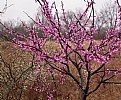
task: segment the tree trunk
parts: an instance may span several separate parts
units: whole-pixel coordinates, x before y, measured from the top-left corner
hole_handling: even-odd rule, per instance
[[[86,100],[87,96],[84,91],[81,93],[81,95],[80,100]]]

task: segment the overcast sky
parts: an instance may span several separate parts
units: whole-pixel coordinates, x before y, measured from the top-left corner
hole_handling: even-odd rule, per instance
[[[0,19],[3,20],[18,20],[19,22],[20,18],[22,20],[29,20],[29,19],[23,11],[24,11],[30,15],[32,17],[34,17],[35,16],[37,12],[37,8],[39,7],[39,4],[34,2],[36,1],[34,0],[8,0],[8,4],[7,4],[8,6],[12,4],[13,4],[12,6],[8,8],[4,14],[0,15]],[[67,10],[73,10],[73,11],[77,9],[81,9],[79,8],[83,9],[85,8],[85,4],[83,0],[55,0],[56,2],[58,8],[62,7],[61,6],[60,2],[63,1],[64,3],[64,8]],[[95,0],[96,3],[95,8],[95,9],[99,11],[99,9],[101,9],[105,2],[107,2],[112,1],[110,0]],[[0,12],[4,6],[5,2],[5,0],[0,0]],[[48,0],[52,3],[54,0]],[[115,0],[112,0],[113,1]]]

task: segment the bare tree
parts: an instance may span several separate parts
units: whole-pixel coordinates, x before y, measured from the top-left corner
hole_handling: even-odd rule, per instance
[[[0,9],[0,14],[4,14],[8,8],[12,6],[14,4],[9,5],[7,4],[8,0],[4,0],[5,2],[3,9]]]
[[[32,56],[26,56],[29,54],[25,54],[23,50],[13,48],[13,47],[12,43],[8,42],[1,42],[0,55],[0,95],[1,93],[0,98],[2,100],[21,100],[23,93],[26,89],[27,83],[29,80],[27,79],[31,77],[31,75],[30,75],[33,70],[33,65],[29,64],[28,59],[32,58],[30,57]]]
[[[118,18],[118,9],[116,8],[118,8],[114,3],[110,1],[109,3],[108,1],[100,11],[101,12],[97,13],[96,17],[95,24],[98,30],[98,33],[105,33],[106,30],[112,27],[116,26]]]

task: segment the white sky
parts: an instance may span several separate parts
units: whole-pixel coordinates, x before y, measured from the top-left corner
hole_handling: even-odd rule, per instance
[[[22,11],[24,11],[32,17],[34,17],[35,16],[37,12],[37,8],[39,7],[39,4],[34,2],[36,1],[34,0],[8,0],[8,6],[12,4],[13,4],[12,6],[8,8],[4,14],[0,15],[0,19],[3,20],[18,20],[19,22],[20,18],[22,20],[29,20],[29,19],[25,13]],[[61,3],[59,2],[63,1],[64,3],[64,8],[67,10],[75,10],[80,8],[83,9],[85,8],[85,5],[84,0],[55,0],[57,5],[58,9],[59,8],[61,7]],[[99,11],[106,1],[107,2],[112,1],[110,0],[95,0],[95,1],[96,2],[95,9]],[[5,0],[0,0],[0,12],[4,6],[5,2]],[[52,2],[53,1],[55,1],[53,0],[48,0]],[[115,0],[111,0],[113,1]]]

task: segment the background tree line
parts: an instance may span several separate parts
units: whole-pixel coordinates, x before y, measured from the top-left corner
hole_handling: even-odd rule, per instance
[[[111,2],[109,2],[102,6],[102,10],[101,8],[99,12],[95,11],[96,13],[95,26],[97,29],[96,34],[95,32],[94,37],[96,40],[100,40],[105,38],[105,32],[110,28],[116,26],[117,22],[119,18],[118,17],[118,11],[116,5],[110,1]],[[25,31],[23,26],[22,23],[14,21],[15,20],[9,20],[11,21],[7,21],[3,22],[5,26],[7,26],[18,32],[25,34],[27,34],[26,31]],[[65,23],[67,23],[67,22],[71,24],[74,21],[72,20],[76,20],[76,19],[83,11],[82,9],[78,9],[77,11],[76,9],[76,12],[70,10],[66,11],[66,17],[67,15],[66,19],[67,19]],[[46,18],[45,17],[42,13],[38,11],[37,15],[33,19],[37,21],[40,20],[42,20],[42,23],[47,24]],[[4,30],[3,26],[1,24],[0,26],[0,37],[4,38],[3,37],[3,35],[6,36],[7,34]],[[32,21],[28,21],[27,24],[29,26],[32,28],[35,27],[32,25],[34,25]],[[38,30],[40,34],[39,33],[39,37],[43,37],[43,31],[40,29],[36,29]],[[86,23],[86,21],[87,17],[83,18],[83,20],[81,20],[81,23]],[[15,36],[8,36],[9,38],[13,38]],[[63,30],[64,28],[66,32],[66,28],[63,27]],[[61,14],[60,15],[61,17]]]

